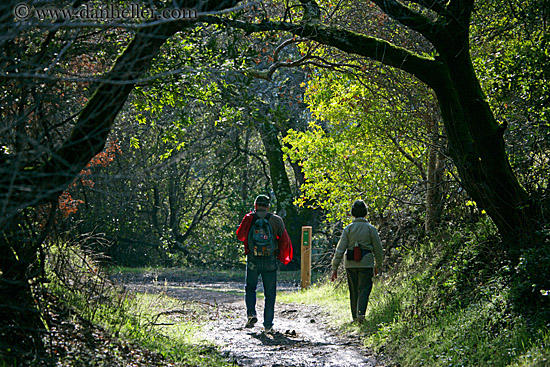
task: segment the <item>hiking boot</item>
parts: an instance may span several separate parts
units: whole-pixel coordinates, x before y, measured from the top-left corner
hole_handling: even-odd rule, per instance
[[[253,316],[248,316],[248,318],[247,322],[245,326],[247,328],[253,328],[255,324],[258,320],[257,317],[252,315]]]
[[[360,325],[364,324],[365,322],[365,316],[358,316],[356,320],[356,322]]]
[[[267,336],[267,335],[271,335],[275,334],[275,330],[274,332],[273,327],[269,327],[264,329],[263,334]]]

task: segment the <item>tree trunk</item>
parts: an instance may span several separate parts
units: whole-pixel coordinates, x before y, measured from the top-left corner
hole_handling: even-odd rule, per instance
[[[440,224],[443,203],[442,186],[442,176],[443,170],[441,166],[441,153],[439,125],[439,121],[434,119],[429,121],[428,122],[428,133],[430,138],[427,171],[426,196],[426,213],[425,228],[428,233],[433,232]]]
[[[42,343],[41,338],[45,329],[40,316],[40,310],[38,310],[34,301],[29,280],[38,276],[42,273],[42,265],[38,256],[39,249],[36,245],[38,238],[37,234],[32,226],[32,213],[27,210],[20,214],[21,221],[13,219],[2,230],[0,237],[0,292],[2,296],[0,300],[0,356],[10,348],[14,358],[31,352],[35,353],[42,350]],[[13,345],[16,340],[18,345]]]
[[[293,203],[294,197],[292,193],[290,184],[283,159],[283,154],[278,136],[278,130],[270,124],[266,123],[260,127],[260,133],[268,161],[271,180],[277,201],[276,212],[284,219],[289,234],[294,244],[300,230],[300,225],[297,211]]]
[[[479,84],[472,65],[467,40],[463,43],[455,42],[453,47],[442,57],[446,72],[441,77],[441,83],[434,87],[439,101],[450,146],[450,154],[456,165],[464,187],[479,207],[487,212],[497,227],[504,240],[516,241],[528,234],[532,234],[537,227],[533,219],[536,215],[537,208],[529,204],[528,195],[517,179],[507,157],[503,136],[505,128],[496,122]]]

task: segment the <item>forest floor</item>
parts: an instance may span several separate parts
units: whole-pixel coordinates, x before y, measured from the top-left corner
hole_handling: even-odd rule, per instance
[[[344,335],[331,322],[330,316],[321,307],[313,305],[276,303],[274,334],[268,335],[263,334],[263,298],[259,298],[257,304],[258,322],[254,328],[245,328],[246,316],[243,291],[244,281],[213,279],[206,277],[191,277],[180,275],[144,273],[142,274],[120,274],[113,277],[115,281],[122,284],[130,291],[153,294],[163,293],[178,300],[200,304],[203,314],[200,320],[205,320],[201,329],[203,338],[217,346],[226,358],[240,366],[299,367],[312,366],[321,367],[325,366],[344,367],[359,366],[364,367],[385,366],[384,358],[377,356],[360,344],[361,335]],[[294,285],[278,282],[278,292],[298,289]],[[258,293],[263,292],[259,284]]]

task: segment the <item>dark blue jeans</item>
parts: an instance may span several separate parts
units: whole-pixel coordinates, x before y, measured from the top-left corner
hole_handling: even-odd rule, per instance
[[[247,311],[247,316],[256,316],[256,292],[259,276],[261,275],[263,284],[265,300],[264,307],[264,320],[263,324],[265,328],[269,328],[273,326],[275,300],[276,296],[277,268],[278,266],[276,257],[256,257],[249,254],[247,260],[245,294],[245,300]]]

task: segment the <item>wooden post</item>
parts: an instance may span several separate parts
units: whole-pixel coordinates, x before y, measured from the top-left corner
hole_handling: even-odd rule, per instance
[[[302,226],[301,245],[301,288],[304,289],[309,287],[311,283],[311,257],[312,251],[311,247],[312,239],[312,226]]]

